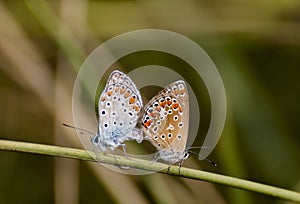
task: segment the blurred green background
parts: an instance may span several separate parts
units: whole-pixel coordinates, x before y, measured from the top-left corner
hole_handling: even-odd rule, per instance
[[[184,166],[242,178],[281,187],[300,191],[300,140],[298,127],[300,123],[300,0],[276,1],[267,0],[259,1],[242,0],[206,1],[156,1],[111,1],[65,0],[61,1],[32,2],[12,1],[0,2],[0,127],[0,138],[4,139],[82,148],[74,131],[60,126],[64,122],[72,124],[71,100],[73,84],[77,73],[86,56],[106,40],[123,33],[137,29],[150,28],[164,29],[180,33],[195,41],[204,48],[216,65],[224,81],[228,103],[228,113],[225,128],[220,141],[210,157],[219,167],[213,167],[205,161],[198,161],[194,155],[184,162]],[[0,151],[0,203],[54,203],[58,204],[95,203],[260,203],[289,203],[272,197],[205,182],[195,181],[158,174],[143,176],[128,176],[114,173],[97,164],[53,157]],[[177,59],[163,54],[144,52],[121,59],[117,66],[126,73],[139,66],[156,63],[174,68],[180,72]],[[193,86],[194,91],[204,98],[201,119],[203,130],[200,129],[196,144],[201,144],[209,123],[209,107],[206,100],[205,88]],[[192,84],[199,83],[187,75],[187,80]],[[144,96],[152,97],[145,91]]]

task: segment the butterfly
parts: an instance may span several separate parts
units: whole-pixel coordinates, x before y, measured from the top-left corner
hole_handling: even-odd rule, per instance
[[[136,140],[139,144],[143,139],[143,131],[139,128],[136,127],[138,120],[140,117],[143,106],[142,98],[139,91],[134,83],[127,75],[120,71],[115,70],[109,76],[105,87],[98,100],[98,112],[99,116],[98,121],[98,129],[96,134],[81,128],[76,127],[63,123],[64,126],[78,130],[78,133],[82,135],[86,134],[91,135],[91,142],[95,148],[105,152],[106,153],[107,149],[113,150],[122,145],[124,154],[128,158],[125,147],[125,141],[130,140]]]
[[[189,155],[188,151],[186,149],[186,145],[188,137],[189,123],[189,99],[187,87],[184,81],[178,80],[167,86],[149,101],[145,107],[142,119],[143,132],[146,134],[145,139],[150,141],[157,149],[159,154],[155,161],[161,159],[171,164],[179,162],[180,167],[182,163]]]
[[[142,140],[142,131],[136,127],[139,118],[143,107],[142,99],[139,91],[133,81],[125,74],[120,71],[116,70],[110,74],[105,87],[99,98],[98,105],[99,120],[98,121],[98,129],[97,133],[91,140],[93,145],[99,148],[103,151],[106,152],[107,149],[113,150],[118,147],[122,146],[125,156],[127,157],[125,146],[124,142],[128,140],[135,140],[140,143]]]

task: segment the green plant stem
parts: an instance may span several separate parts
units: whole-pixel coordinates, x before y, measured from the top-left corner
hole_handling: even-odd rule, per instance
[[[143,160],[133,158],[129,159],[121,156],[116,156],[105,154],[101,154],[97,156],[98,162],[103,163],[120,166],[127,166],[133,168],[142,169],[155,172],[159,171],[158,172],[171,175],[180,176],[186,178],[197,180],[207,181],[221,184],[237,188],[260,193],[284,199],[296,202],[300,202],[300,193],[280,188],[259,183],[227,176],[207,172],[183,167],[179,170],[179,166],[171,166],[168,171],[168,165],[156,162],[155,163]],[[14,151],[38,154],[56,156],[62,157],[96,162],[94,153],[83,150],[47,145],[30,143],[11,141],[4,140],[0,140],[0,149],[3,150]]]

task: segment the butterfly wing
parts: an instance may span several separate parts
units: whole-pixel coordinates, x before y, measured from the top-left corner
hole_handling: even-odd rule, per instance
[[[98,104],[99,116],[99,124],[98,133],[103,146],[109,146],[113,149],[116,147],[121,145],[123,141],[130,139],[136,139],[137,135],[133,135],[132,133],[136,125],[142,109],[142,99],[140,94],[137,88],[133,82],[128,76],[121,72],[116,70],[111,73],[109,77],[106,85],[104,90],[100,96]]]
[[[166,87],[157,95],[151,99],[145,107],[144,115],[142,119],[143,129],[147,136],[147,138],[158,150],[168,152],[170,152],[166,154],[177,153],[182,154],[184,153],[187,140],[188,136],[189,108],[189,103],[187,88],[184,81],[180,80],[172,83]]]

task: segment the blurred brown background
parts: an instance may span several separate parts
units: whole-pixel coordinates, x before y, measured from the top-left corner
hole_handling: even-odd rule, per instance
[[[218,163],[218,167],[214,167],[192,155],[183,166],[210,171],[300,191],[300,140],[298,127],[300,123],[300,0],[278,1],[251,1],[247,0],[237,1],[232,0],[216,1],[154,1],[111,1],[65,0],[61,1],[32,1],[0,1],[0,128],[0,138],[4,139],[82,148],[74,131],[61,126],[62,122],[72,123],[71,100],[73,84],[78,70],[86,57],[104,41],[120,34],[137,29],[150,28],[164,29],[180,33],[195,41],[204,48],[216,65],[224,81],[228,103],[228,113],[224,132],[210,159]],[[195,181],[157,174],[145,176],[125,176],[110,171],[98,164],[44,156],[1,151],[0,156],[0,203],[73,203],[246,203],[277,203],[282,204],[287,202],[271,197],[204,182]],[[124,72],[152,62],[145,53],[140,55],[132,56],[119,62]],[[161,63],[170,67],[177,64],[175,59],[170,59],[164,55],[155,58]],[[197,143],[201,144],[204,133],[200,131]],[[209,124],[209,120],[204,119],[203,124]]]

